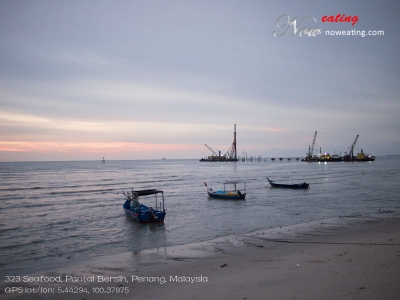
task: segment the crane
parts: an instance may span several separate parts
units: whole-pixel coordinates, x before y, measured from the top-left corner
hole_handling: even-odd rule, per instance
[[[313,139],[311,149],[309,146],[309,151],[307,157],[308,159],[312,159],[313,157],[313,153],[316,139],[317,133],[317,131],[315,131],[314,137]]]
[[[236,139],[236,124],[234,124],[234,140],[231,146],[228,150],[226,154],[224,155],[229,158],[227,159],[230,161],[237,161],[237,156]]]
[[[354,148],[357,142],[359,135],[357,135],[353,143],[347,150],[351,149],[350,150],[348,154],[346,150],[345,155],[346,158],[350,158],[353,159],[354,155],[353,150],[354,152]]]
[[[218,155],[215,151],[206,144],[205,145],[216,157]]]
[[[238,161],[237,156],[236,137],[236,124],[234,124],[234,140],[232,144],[228,150],[227,153],[221,156],[221,151],[218,151],[218,153],[219,154],[206,144],[204,144],[213,154],[213,155],[208,157],[208,159],[202,159],[199,161],[230,161],[234,162]]]
[[[227,156],[229,160],[236,161],[237,161],[236,154],[236,145],[234,141],[233,143],[229,149],[228,150],[226,154],[226,156]]]
[[[214,155],[208,158],[214,161],[218,161],[225,160],[226,157],[225,156],[221,156],[221,151],[217,151],[219,152],[218,154],[210,147],[206,144],[205,145],[213,154]]]

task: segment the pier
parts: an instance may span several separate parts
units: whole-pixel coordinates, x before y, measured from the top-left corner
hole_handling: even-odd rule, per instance
[[[296,157],[292,159],[292,157],[282,157],[278,158],[270,157],[254,156],[238,156],[236,162],[273,162],[277,161],[281,162],[284,161],[291,162],[292,160],[299,161],[300,161],[300,157]],[[218,160],[218,157],[214,157],[214,159],[202,160],[199,161],[210,162],[231,162],[234,160],[228,160],[224,159]]]

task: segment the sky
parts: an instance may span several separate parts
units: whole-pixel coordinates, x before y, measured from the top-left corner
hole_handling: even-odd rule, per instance
[[[0,161],[92,160],[147,159],[198,159],[212,154],[205,144],[217,152],[226,153],[233,143],[233,130],[236,123],[238,156],[287,157],[304,157],[317,130],[316,149],[325,152],[343,154],[359,134],[356,150],[377,156],[400,154],[400,32],[397,21],[400,10],[398,1],[297,1],[293,0],[267,1],[189,1],[185,0],[119,1],[42,1],[0,0]],[[340,31],[350,35],[334,35]]]

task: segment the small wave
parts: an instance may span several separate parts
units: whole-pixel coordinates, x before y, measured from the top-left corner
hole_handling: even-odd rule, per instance
[[[397,211],[393,210],[382,210],[380,208],[378,213],[382,214],[387,213],[393,213]]]
[[[8,195],[2,195],[4,196],[0,197],[0,201],[10,201],[19,200],[26,199],[26,197],[22,196],[16,196],[12,194]],[[12,198],[12,200],[9,199]]]
[[[123,216],[123,213],[121,214],[118,214],[114,216],[109,216],[108,215],[107,220],[110,219],[121,218],[121,215]]]
[[[67,220],[65,221],[61,221],[53,223],[52,225],[59,225],[68,224],[72,222],[68,220]]]
[[[8,228],[4,228],[0,229],[0,234],[1,234],[11,231],[20,230],[20,228],[18,227],[10,227]]]
[[[27,203],[25,204],[24,202],[24,208],[28,208],[43,207],[50,207],[55,205],[56,204],[46,203],[41,204],[43,203],[31,204]]]
[[[22,243],[14,244],[4,245],[0,246],[0,249],[4,250],[8,249],[17,248],[24,248],[30,245],[36,245],[41,243],[45,241],[43,240],[33,240],[33,241]]]
[[[47,188],[51,188],[49,187],[44,187],[36,186],[34,187],[14,187],[4,188],[0,189],[0,192],[6,192],[8,191],[13,192],[18,191],[22,191],[37,190]]]
[[[37,190],[41,190],[68,189],[76,189],[83,188],[98,187],[102,187],[105,185],[102,183],[97,183],[95,184],[73,185],[48,186],[44,186],[22,187],[16,187],[0,188],[0,192],[11,192],[22,191]],[[115,184],[107,184],[107,186],[115,186],[119,184],[117,183],[113,183]],[[49,194],[60,194],[64,192],[62,192],[52,192]],[[90,192],[95,191],[97,190],[83,190],[83,192]],[[100,180],[103,181],[111,181],[114,179],[103,179],[105,180]],[[63,193],[73,192],[72,193],[77,191],[70,191],[66,192]],[[109,188],[105,190],[112,190],[112,188]],[[105,189],[99,189],[101,190],[99,191],[103,190]]]
[[[108,192],[115,191],[115,189],[108,188],[106,189],[102,189],[84,190],[66,191],[57,191],[49,193],[51,195],[59,195],[76,194],[93,193],[97,193],[101,192],[103,193]]]
[[[353,213],[355,214],[347,215],[339,216],[339,218],[358,218],[363,216],[363,214],[357,213]]]

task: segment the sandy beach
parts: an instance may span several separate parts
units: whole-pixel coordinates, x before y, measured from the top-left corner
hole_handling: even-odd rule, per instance
[[[362,218],[357,220],[334,225],[322,223],[318,226],[299,228],[294,232],[291,228],[270,230],[261,230],[250,234],[229,236],[203,243],[172,247],[163,250],[149,251],[141,255],[140,262],[128,270],[122,268],[118,276],[118,265],[111,262],[106,263],[110,269],[114,266],[113,275],[101,274],[93,268],[85,266],[85,280],[94,281],[87,283],[65,283],[66,276],[73,277],[69,270],[59,274],[52,272],[53,276],[61,275],[64,282],[60,284],[24,284],[24,288],[29,287],[46,287],[51,289],[40,292],[5,294],[6,298],[27,299],[69,299],[175,299],[363,299],[400,299],[400,218],[395,216],[388,218]],[[74,274],[83,278],[83,271],[75,270]],[[119,264],[124,264],[129,258],[124,257]],[[88,293],[80,291],[76,288],[84,288]]]

